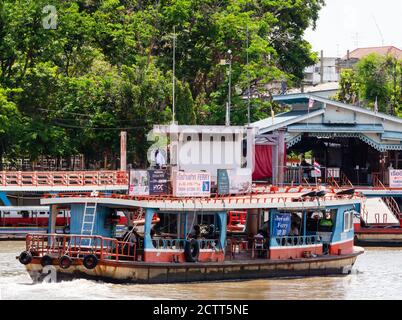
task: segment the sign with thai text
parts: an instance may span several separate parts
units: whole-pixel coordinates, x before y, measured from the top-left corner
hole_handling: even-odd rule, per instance
[[[398,170],[392,169],[393,170],[389,170],[389,186],[392,187],[402,187],[402,170]]]
[[[168,179],[167,170],[148,170],[149,178],[149,194],[152,195],[163,195],[168,193]]]
[[[273,235],[276,236],[286,236],[289,234],[291,225],[291,214],[274,214],[273,217]]]
[[[210,192],[211,180],[209,172],[196,172],[192,171],[186,172],[179,171],[174,173],[173,178],[173,195],[179,197],[210,197]]]

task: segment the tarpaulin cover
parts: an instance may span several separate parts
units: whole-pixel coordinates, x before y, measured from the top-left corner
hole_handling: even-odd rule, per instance
[[[252,180],[257,180],[269,178],[272,178],[272,146],[268,145],[255,145],[255,162],[254,171],[252,175]],[[286,163],[286,144],[285,146],[284,159],[284,163]],[[286,168],[283,169],[286,171]]]
[[[272,177],[272,146],[268,145],[256,145],[255,148],[255,164],[254,171],[252,177],[253,180],[257,180]]]

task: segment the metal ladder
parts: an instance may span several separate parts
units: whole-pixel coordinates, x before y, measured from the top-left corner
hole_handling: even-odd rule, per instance
[[[85,205],[82,223],[81,230],[81,235],[85,235],[92,236],[95,222],[96,211],[97,207],[97,203],[85,203]],[[81,239],[81,246],[91,246],[92,242],[92,238],[85,238]]]

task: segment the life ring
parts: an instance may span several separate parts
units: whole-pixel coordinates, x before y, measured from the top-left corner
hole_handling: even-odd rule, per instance
[[[51,265],[53,261],[52,257],[46,254],[47,255],[44,255],[41,259],[41,264],[44,268],[47,265]]]
[[[84,257],[83,262],[84,266],[88,269],[93,269],[97,266],[98,262],[98,258],[93,254],[89,254]]]
[[[27,265],[27,264],[31,263],[32,259],[32,255],[31,252],[27,251],[23,251],[19,256],[19,260],[21,264]]]
[[[190,239],[192,240],[186,240],[184,248],[184,252],[185,258],[187,262],[197,262],[198,260],[200,249],[200,245],[199,241],[195,239]]]
[[[70,226],[66,225],[65,227],[64,225],[63,232],[65,234],[70,234]]]
[[[59,266],[63,269],[68,269],[71,265],[72,264],[72,260],[69,256],[65,255],[63,255],[59,260]]]

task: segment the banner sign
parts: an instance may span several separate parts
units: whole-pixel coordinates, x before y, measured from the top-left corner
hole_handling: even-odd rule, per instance
[[[186,172],[179,171],[174,173],[173,178],[173,195],[177,197],[192,197],[190,196],[199,197],[209,197],[210,195],[211,178],[209,172],[196,172],[192,171]]]
[[[286,236],[289,234],[291,225],[291,214],[274,214],[273,217],[273,235],[276,236]]]
[[[145,170],[130,170],[130,178],[129,191],[129,195],[149,195],[149,185],[148,172]]]
[[[252,178],[251,169],[247,168],[240,168],[236,169],[217,169],[217,176],[218,194],[232,194],[247,193],[251,191],[252,183]]]
[[[398,170],[392,169],[390,170],[389,171],[389,186],[392,187],[402,187],[402,170]]]
[[[167,170],[148,170],[149,180],[149,194],[152,195],[161,195],[168,194],[168,177]]]

